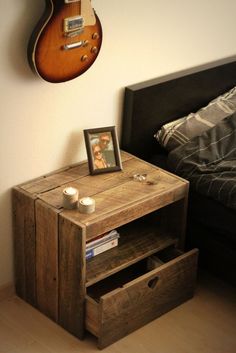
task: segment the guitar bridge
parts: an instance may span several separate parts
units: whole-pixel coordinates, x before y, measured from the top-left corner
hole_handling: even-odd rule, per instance
[[[84,26],[84,20],[82,16],[72,16],[74,17],[65,18],[64,21],[64,32],[65,34],[70,33],[76,31],[78,32],[79,31],[83,30]]]
[[[64,50],[68,50],[78,48],[83,46],[84,44],[84,42],[82,41],[77,42],[68,44],[66,44],[62,47]]]

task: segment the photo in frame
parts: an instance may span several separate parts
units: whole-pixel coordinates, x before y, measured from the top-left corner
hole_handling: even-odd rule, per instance
[[[122,166],[118,141],[116,130],[116,126],[111,126],[107,127],[98,128],[90,129],[84,129],[84,135],[89,167],[90,172],[92,175],[97,174],[109,172],[118,171],[122,169]]]

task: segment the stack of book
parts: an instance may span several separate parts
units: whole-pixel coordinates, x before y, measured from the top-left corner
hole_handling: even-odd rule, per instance
[[[117,246],[118,244],[119,232],[118,234],[117,230],[113,230],[108,233],[103,234],[92,240],[86,243],[86,259],[89,259],[108,250]]]

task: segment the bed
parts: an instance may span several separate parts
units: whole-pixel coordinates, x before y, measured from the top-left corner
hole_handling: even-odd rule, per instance
[[[129,86],[125,88],[123,111],[121,140],[120,144],[122,149],[172,172],[184,177],[190,181],[190,187],[186,242],[186,248],[198,247],[200,251],[200,265],[232,284],[236,285],[236,177],[236,134],[236,112],[236,65],[235,59],[231,58],[227,61],[221,61]],[[176,126],[180,127],[179,119],[184,117],[188,123],[192,118],[192,114],[197,118],[198,124],[203,123],[204,129],[185,140],[185,133],[178,131],[177,139],[184,140],[170,148],[165,145],[166,137],[163,127],[168,127],[169,131],[173,134],[172,122],[177,122]],[[217,114],[212,111],[216,104],[227,113],[218,120]],[[207,119],[204,115],[209,106],[209,112]],[[195,150],[201,150],[200,156],[195,154]],[[211,116],[217,117],[216,121],[211,122]],[[227,141],[223,146],[218,143],[223,140]],[[231,100],[228,106],[226,100],[229,96]],[[160,140],[161,133],[165,140]],[[219,175],[222,181],[218,184]],[[221,198],[214,197],[217,193]],[[199,174],[196,178],[195,171]],[[231,107],[235,104],[235,110]],[[168,136],[167,141],[172,140]],[[215,147],[209,149],[209,145]],[[224,157],[220,156],[224,152]],[[219,160],[219,165],[215,162]],[[212,174],[213,169],[216,174]]]

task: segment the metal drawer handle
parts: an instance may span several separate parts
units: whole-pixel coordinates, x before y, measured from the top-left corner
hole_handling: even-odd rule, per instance
[[[149,288],[154,289],[156,287],[158,280],[159,282],[159,277],[157,276],[153,278],[154,279],[149,280],[148,285]]]

